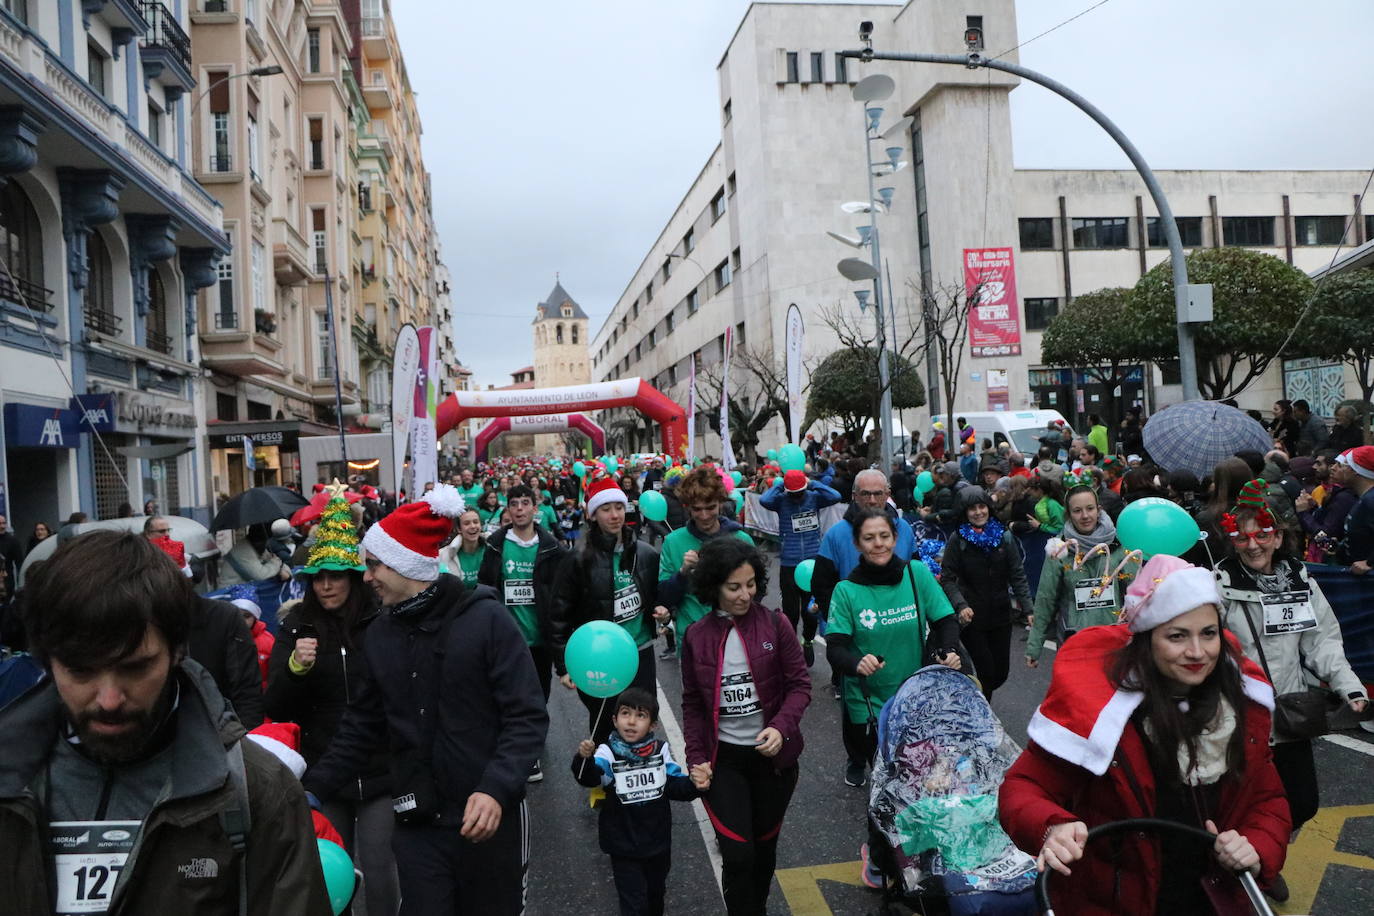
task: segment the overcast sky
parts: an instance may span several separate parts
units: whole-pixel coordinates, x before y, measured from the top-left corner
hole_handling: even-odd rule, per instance
[[[590,315],[593,335],[719,139],[716,66],[749,4],[744,0],[696,0],[669,4],[642,0],[528,0],[520,4],[391,0],[403,51],[424,124],[424,161],[432,173],[436,223],[453,280],[454,328],[459,358],[475,370],[477,384],[508,384],[510,371],[531,363],[530,320],[560,272],[566,289]],[[1363,39],[1374,33],[1372,0],[1113,0],[1021,49],[1021,61],[1079,90],[1117,122],[1156,169],[1374,168],[1374,129],[1369,92],[1374,83],[1374,55],[1363,53]],[[1024,168],[1129,168],[1129,163],[1105,134],[1066,101],[1025,83],[1011,94],[1015,165]],[[1018,0],[1018,33],[1022,43],[1092,5],[1096,0]]]

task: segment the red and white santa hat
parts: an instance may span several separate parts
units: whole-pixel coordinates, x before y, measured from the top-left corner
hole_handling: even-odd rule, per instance
[[[623,505],[628,505],[628,500],[625,493],[620,489],[618,484],[612,477],[604,477],[594,482],[588,490],[587,511],[589,515],[595,512],[597,508],[605,504],[618,502]]]
[[[451,538],[453,522],[464,511],[464,501],[458,489],[448,484],[436,484],[434,488],[415,501],[403,505],[369,528],[361,544],[368,555],[407,578],[419,581],[432,581],[439,576],[438,550]]]
[[[1195,566],[1177,557],[1160,554],[1153,557],[1146,563],[1128,589],[1125,599],[1122,620],[1133,633],[1146,632],[1202,605],[1212,604],[1220,611],[1224,604],[1218,589],[1214,573],[1210,570]]]
[[[783,476],[784,488],[787,492],[792,493],[802,492],[807,489],[808,479],[804,471],[794,469],[784,472]]]
[[[270,722],[259,726],[248,733],[247,738],[271,753],[300,779],[306,770],[306,762],[299,752],[300,742],[300,726],[290,722]]]
[[[1360,476],[1369,479],[1374,479],[1374,446],[1360,446],[1343,452],[1337,459],[1338,462],[1345,465]]]

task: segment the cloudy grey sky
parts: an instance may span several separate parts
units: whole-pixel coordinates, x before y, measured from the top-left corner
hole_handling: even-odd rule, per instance
[[[435,217],[453,279],[454,328],[460,359],[475,370],[478,384],[507,384],[510,372],[531,362],[529,320],[559,274],[597,328],[719,139],[715,66],[749,5],[747,0],[695,0],[670,4],[656,0],[528,0],[519,4],[393,0],[393,11],[424,126],[424,156],[433,177]],[[1372,0],[1113,0],[1021,49],[1021,61],[1079,90],[1117,121],[1155,168],[1374,168],[1374,120],[1369,117],[1374,57],[1361,52],[1361,37],[1374,34]],[[1024,85],[1011,93],[1015,164],[1027,168],[1122,168],[1130,165],[1106,135],[1076,109],[1037,86]],[[1093,5],[1096,0],[1017,0],[1019,37],[1023,42]]]

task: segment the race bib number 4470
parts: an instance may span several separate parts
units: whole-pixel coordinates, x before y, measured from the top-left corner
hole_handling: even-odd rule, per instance
[[[71,822],[54,822],[49,825],[49,847],[55,867],[56,889],[55,913],[60,915],[102,913],[108,910],[117,880],[133,847],[141,821],[75,821]]]

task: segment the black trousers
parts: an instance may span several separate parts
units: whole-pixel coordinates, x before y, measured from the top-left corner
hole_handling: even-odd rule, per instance
[[[526,807],[523,801],[517,806],[505,807],[499,828],[493,837],[477,845],[462,838],[457,825],[435,827],[395,825],[391,846],[396,860],[402,892],[401,916],[456,916],[479,913],[495,916],[521,916],[526,902],[529,841]]]
[[[777,843],[784,816],[798,779],[798,767],[794,765],[783,772],[776,770],[771,759],[759,754],[755,748],[722,743],[718,749],[712,784],[703,802],[715,830],[722,858],[722,888],[728,916],[764,916],[776,862]]]
[[[551,650],[546,646],[529,646],[530,657],[533,661],[546,704],[549,699],[553,667],[553,658]]]
[[[666,851],[658,855],[646,858],[632,858],[611,856],[612,871],[619,902],[621,916],[663,916],[665,909],[666,884],[671,865],[671,853]]]
[[[817,629],[817,615],[806,610],[810,600],[810,593],[802,590],[795,582],[795,567],[781,566],[779,572],[779,580],[782,602],[782,610],[795,630],[800,620],[802,625],[804,641],[809,642],[815,637]]]
[[[847,705],[841,700],[841,728],[843,744],[849,764],[859,765],[866,764],[871,765],[876,755],[877,746],[876,723],[871,732],[866,722],[850,722]],[[877,704],[874,711],[876,716],[881,704]]]
[[[578,696],[588,713],[588,728],[593,742],[599,745],[607,741],[612,728],[616,705],[616,696],[603,699],[585,693],[579,689]],[[656,659],[653,642],[639,649],[638,654],[639,666],[631,685],[648,690],[651,694],[656,692]]]
[[[1274,764],[1288,797],[1293,830],[1297,829],[1314,816],[1319,807],[1319,791],[1311,740],[1278,742],[1273,747]]]
[[[1007,624],[989,629],[975,629],[969,626],[961,631],[960,639],[974,666],[984,696],[990,701],[993,692],[1007,681],[1009,671],[1012,624]]]

